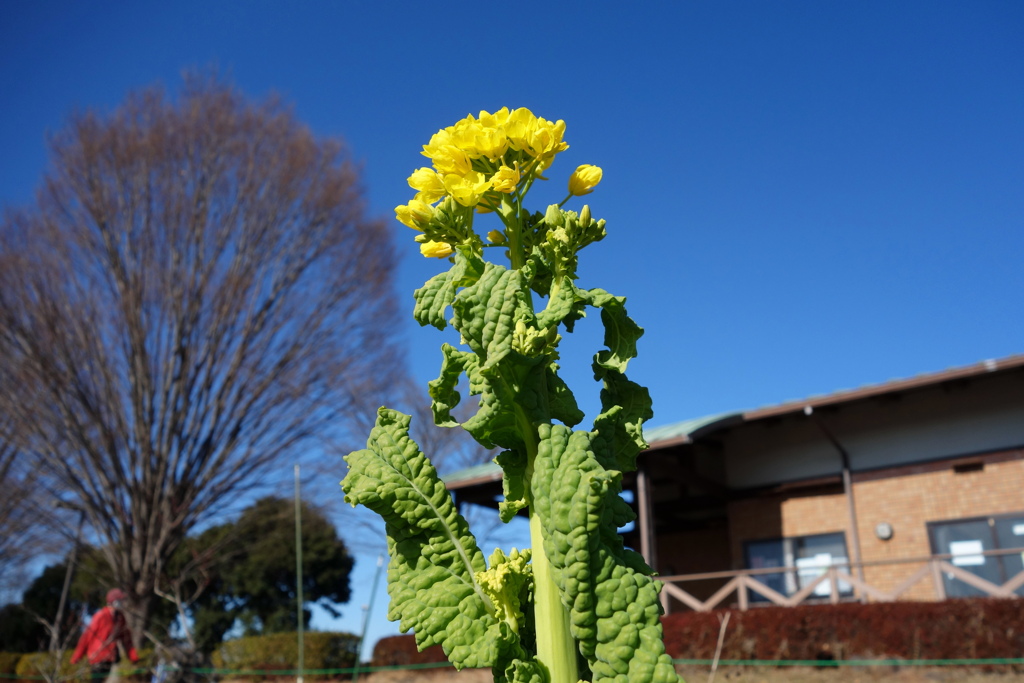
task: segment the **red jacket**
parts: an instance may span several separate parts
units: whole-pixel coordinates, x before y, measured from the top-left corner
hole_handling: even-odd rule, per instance
[[[123,615],[115,610],[110,605],[96,612],[79,641],[71,660],[72,664],[76,663],[85,655],[90,664],[105,662],[117,662],[119,658],[118,654],[117,643],[121,643],[131,661],[136,662],[138,658],[136,651],[131,642],[131,636]]]

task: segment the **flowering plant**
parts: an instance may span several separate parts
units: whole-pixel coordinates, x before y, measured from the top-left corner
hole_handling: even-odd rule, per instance
[[[503,469],[504,498],[498,513],[506,523],[518,514],[529,514],[532,549],[494,552],[487,561],[429,460],[408,436],[409,416],[382,407],[365,449],[346,456],[350,469],[342,484],[347,502],[365,505],[384,517],[389,549],[389,618],[414,631],[420,648],[439,643],[456,667],[491,667],[496,681],[574,683],[578,680],[669,683],[678,679],[661,640],[659,585],[639,554],[625,548],[616,530],[635,517],[620,495],[622,473],[635,469],[635,457],[646,447],[641,424],[652,416],[648,391],[627,379],[624,373],[643,331],[627,316],[622,297],[576,286],[579,250],[605,237],[605,221],[594,219],[587,205],[578,213],[561,208],[573,197],[591,193],[602,177],[601,168],[583,164],[569,177],[567,198],[543,212],[529,212],[523,204],[529,190],[568,145],[563,140],[565,124],[534,116],[528,109],[502,110],[464,119],[436,133],[422,150],[433,166],[418,169],[408,178],[416,197],[396,210],[397,219],[420,233],[416,238],[425,257],[447,258],[452,266],[415,291],[415,320],[445,331],[449,323],[460,335],[460,347],[443,344],[441,375],[429,385],[435,424],[466,429],[483,447],[503,449],[495,460]],[[585,417],[557,371],[560,331],[570,332],[589,306],[600,310],[606,348],[594,355],[594,377],[602,382],[601,411],[589,431],[573,429]],[[457,389],[464,375],[478,403],[478,411],[460,425],[451,412],[462,398]],[[479,213],[494,213],[502,226],[481,238],[472,224]],[[509,267],[484,260],[484,249],[504,250]]]

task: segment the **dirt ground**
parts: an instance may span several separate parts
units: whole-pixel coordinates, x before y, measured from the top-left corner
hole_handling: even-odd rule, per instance
[[[1024,673],[1006,673],[973,671],[958,667],[854,667],[822,670],[798,667],[762,668],[729,666],[718,668],[713,683],[878,683],[889,681],[896,683],[1024,683]],[[361,682],[370,683],[479,683],[491,683],[489,670],[466,670],[458,673],[450,668],[424,671],[382,671],[359,677]],[[680,667],[679,671],[688,683],[709,683],[710,667]]]

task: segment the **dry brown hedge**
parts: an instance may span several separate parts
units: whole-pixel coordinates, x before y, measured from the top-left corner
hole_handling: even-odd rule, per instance
[[[789,608],[770,606],[753,608],[747,611],[725,610],[707,613],[686,612],[671,614],[662,618],[666,648],[672,658],[706,660],[714,657],[722,616],[730,614],[720,658],[728,660],[803,660],[894,659],[915,660],[1024,658],[1024,599],[959,599],[942,602],[905,602],[798,606]],[[411,634],[380,639],[373,650],[373,666],[400,666],[447,661],[439,645],[418,653]]]
[[[720,616],[730,612],[721,658],[737,660],[906,659],[983,659],[1024,657],[1024,600],[1006,599],[959,599],[940,602],[903,602],[754,608],[747,611],[727,610],[709,613],[690,612],[671,614],[662,618],[667,651],[675,659],[708,659],[713,658],[720,628]]]

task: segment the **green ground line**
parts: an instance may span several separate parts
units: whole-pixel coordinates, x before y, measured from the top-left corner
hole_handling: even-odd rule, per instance
[[[887,666],[976,666],[999,665],[1024,665],[1024,658],[986,658],[984,659],[882,659],[860,660],[728,660],[724,659],[718,660],[718,666],[799,666],[825,668]],[[714,659],[673,659],[673,664],[694,665],[713,665]]]
[[[1024,658],[989,658],[969,659],[960,658],[956,659],[916,659],[826,660],[718,660],[718,666],[774,667],[789,666],[827,668],[852,667],[947,666],[975,667],[979,666],[1024,665]],[[301,673],[305,676],[369,673],[380,671],[432,669],[453,667],[449,662],[378,666],[368,666],[328,669],[303,669]],[[188,670],[195,674],[225,677],[238,676],[296,676],[300,673],[298,669],[264,670],[244,670],[209,668],[197,668]],[[712,659],[673,659],[673,664],[695,666],[712,666],[716,661]],[[19,675],[12,673],[0,673],[0,679],[31,680],[47,680],[43,675]],[[137,668],[121,672],[127,676],[152,673],[151,669]],[[70,675],[61,678],[76,678]],[[167,670],[177,670],[174,666]]]

